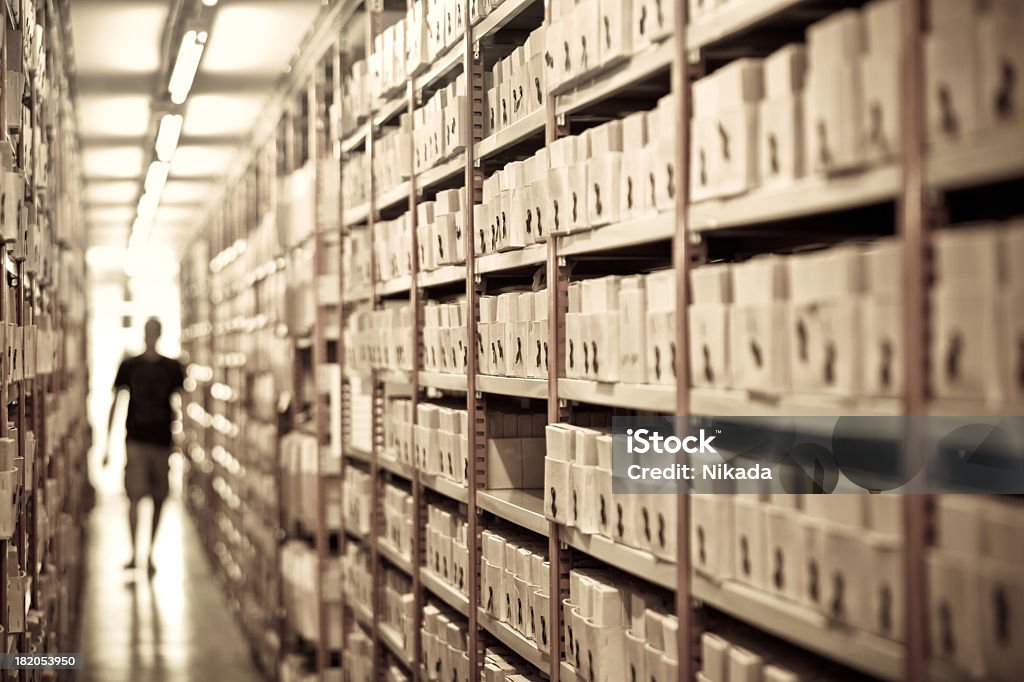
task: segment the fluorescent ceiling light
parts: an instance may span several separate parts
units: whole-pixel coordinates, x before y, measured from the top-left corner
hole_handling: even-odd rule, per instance
[[[202,0],[204,5],[208,7],[212,7],[217,5],[218,1],[219,0]]]
[[[151,163],[145,180],[145,193],[158,198],[162,193],[167,180],[170,167],[170,163],[156,161]]]
[[[172,114],[167,114],[162,118],[159,129],[155,145],[157,155],[160,161],[169,162],[173,156],[178,144],[182,130],[184,120],[182,115]]]
[[[198,34],[193,30],[189,30],[183,37],[169,83],[168,89],[171,95],[171,100],[176,104],[182,104],[186,99],[192,86],[203,52],[207,36],[205,31]]]
[[[138,219],[151,223],[155,216],[159,201],[156,196],[149,194],[145,194],[139,199],[138,210]]]

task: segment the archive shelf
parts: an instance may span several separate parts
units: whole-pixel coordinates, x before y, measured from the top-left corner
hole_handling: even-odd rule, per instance
[[[498,517],[532,532],[542,535],[546,535],[550,529],[550,522],[544,517],[543,506],[543,490],[515,489],[507,490],[483,490],[477,491],[476,500],[478,508],[491,513]]]
[[[421,484],[435,492],[457,502],[464,504],[468,504],[468,491],[467,487],[440,476],[435,476],[420,472],[419,479]]]
[[[467,382],[466,375],[462,374],[431,372],[425,372],[421,371],[419,374],[419,382],[420,386],[442,390],[457,391],[467,391]]]
[[[412,560],[406,557],[393,545],[388,541],[382,538],[378,538],[378,550],[381,556],[383,557],[395,567],[411,577],[413,574]]]
[[[651,412],[675,413],[675,405],[676,389],[675,385],[647,385],[605,382],[560,378],[558,382],[558,395],[560,399],[605,406]]]
[[[494,618],[482,608],[477,607],[477,616],[479,624],[502,643],[541,672],[547,671],[550,667],[551,658],[549,654],[541,651],[534,643],[506,624]]]
[[[846,627],[838,627],[822,614],[795,603],[783,603],[771,595],[728,580],[718,584],[699,574],[694,574],[692,578],[693,597],[762,630],[875,678],[894,681],[904,679],[905,649],[903,645],[868,632]]]
[[[714,584],[689,572],[688,498],[679,497],[677,562],[659,561],[647,553],[551,523],[544,515],[541,490],[486,490],[486,412],[494,396],[545,400],[549,422],[573,422],[573,402],[613,409],[719,416],[819,416],[1021,412],[1015,407],[927,400],[925,388],[926,266],[933,214],[923,209],[926,189],[951,189],[1018,178],[1024,173],[1017,149],[1024,148],[1019,131],[957,149],[934,149],[924,158],[923,104],[918,87],[908,87],[902,161],[827,179],[806,179],[786,188],[764,188],[726,199],[692,203],[687,192],[690,81],[745,46],[757,52],[792,34],[774,28],[803,28],[835,7],[810,0],[733,0],[687,27],[685,3],[676,1],[676,29],[669,39],[548,95],[546,108],[482,140],[483,120],[480,98],[488,53],[505,50],[505,37],[519,32],[520,17],[539,20],[540,1],[505,0],[420,74],[409,77],[406,95],[388,99],[358,128],[340,141],[341,152],[357,151],[364,143],[373,165],[374,139],[383,124],[420,105],[425,93],[449,81],[458,70],[465,73],[472,97],[467,97],[465,151],[393,187],[371,187],[372,200],[358,207],[341,206],[342,233],[364,223],[372,241],[381,212],[392,218],[406,209],[415,228],[417,203],[438,190],[466,184],[468,197],[462,213],[463,227],[472,234],[472,205],[480,200],[483,167],[514,157],[543,135],[546,145],[603,117],[620,115],[670,91],[677,96],[676,209],[553,239],[524,249],[474,257],[473,239],[467,242],[467,262],[421,273],[417,262],[409,276],[375,284],[342,298],[345,304],[408,300],[417,328],[422,320],[421,299],[464,292],[471,312],[490,285],[542,269],[551,292],[548,319],[552,349],[548,380],[480,375],[471,353],[466,374],[422,373],[417,352],[410,372],[375,370],[365,377],[379,400],[387,388],[408,390],[413,407],[437,396],[425,389],[463,393],[471,427],[469,481],[466,487],[388,460],[377,440],[369,453],[346,446],[342,466],[367,465],[374,477],[396,474],[409,480],[417,529],[424,519],[426,501],[438,494],[466,507],[471,568],[480,566],[479,532],[502,520],[549,539],[551,632],[561,632],[560,604],[573,556],[582,555],[675,593],[679,621],[680,680],[693,680],[702,610],[713,609],[787,640],[811,652],[882,679],[925,680],[924,589],[908,584],[907,645],[826,626],[810,615],[781,609],[766,596],[732,583]],[[738,227],[769,245],[779,233],[771,223],[892,204],[898,237],[907,248],[905,309],[915,311],[905,319],[906,390],[897,398],[867,401],[800,395],[775,398],[738,391],[691,389],[685,381],[673,386],[635,386],[561,379],[564,303],[559,301],[574,266],[614,260],[620,248],[649,247],[644,253],[669,245],[658,265],[671,258],[677,273],[676,300],[688,301],[688,270],[705,256],[702,242],[730,236],[722,231]],[[555,640],[551,655],[541,655],[534,645],[476,608],[479,575],[470,569],[468,598],[422,567],[422,538],[416,536],[409,567],[418,614],[429,592],[467,617],[473,678],[480,670],[485,629],[552,679],[574,679]],[[922,575],[928,512],[923,502],[908,500],[905,514],[907,575]],[[922,80],[920,17],[922,0],[899,0],[906,12],[907,78],[919,87]],[[357,604],[350,609],[381,648],[396,650],[396,634]],[[393,548],[379,541],[379,481],[375,480],[373,535],[357,539],[378,558],[392,562]],[[689,376],[686,315],[676,316],[677,376]],[[400,646],[411,653],[413,677],[421,676],[416,627],[412,641]],[[380,436],[380,400],[374,401],[373,436]],[[378,30],[380,17],[370,11],[368,33]],[[380,561],[374,561],[375,591],[381,588]],[[343,382],[355,374],[341,356]],[[467,331],[473,337],[477,318],[471,313]],[[418,349],[418,327],[408,347]],[[319,348],[320,338],[313,334],[308,343]]]
[[[384,623],[380,623],[378,627],[379,629],[380,639],[397,660],[408,669],[412,669],[412,663],[411,658],[406,650],[405,643],[400,633],[393,627],[389,624]]]
[[[474,158],[478,161],[483,161],[509,148],[517,145],[535,137],[542,136],[544,131],[546,111],[538,110],[529,114],[518,121],[493,133],[474,148]]]
[[[662,212],[580,232],[558,236],[558,252],[560,256],[576,256],[601,252],[609,252],[617,249],[651,243],[671,240],[675,234],[676,228],[675,214],[671,212]]]
[[[534,244],[521,249],[516,249],[503,252],[486,254],[476,258],[476,272],[482,275],[540,265],[546,261],[547,255],[547,244]]]
[[[431,591],[433,595],[440,599],[457,612],[468,617],[469,609],[469,602],[467,596],[445,581],[432,570],[422,567],[420,568],[421,580],[425,587]]]
[[[543,379],[537,379],[482,375],[477,375],[476,380],[476,387],[480,392],[524,398],[546,399],[548,395],[548,382]]]
[[[704,201],[690,205],[688,219],[693,230],[699,232],[745,226],[755,226],[777,221],[810,216],[855,208],[895,200],[901,191],[902,183],[901,170],[898,166],[886,165],[846,175],[825,178],[808,177],[782,188],[763,187],[737,197]]]
[[[555,93],[555,115],[560,116],[569,115],[615,96],[635,91],[640,83],[660,73],[667,73],[674,60],[677,47],[676,42],[670,39],[649,47],[625,61],[586,76],[579,82]]]
[[[562,531],[562,539],[571,547],[620,570],[667,589],[672,590],[677,589],[678,583],[677,567],[675,563],[661,560],[649,552],[617,543],[603,536],[583,534],[574,528],[567,528]]]

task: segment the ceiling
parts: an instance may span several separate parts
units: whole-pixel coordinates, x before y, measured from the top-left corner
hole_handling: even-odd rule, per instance
[[[118,249],[126,248],[149,164],[155,160],[154,145],[160,120],[166,112],[184,115],[183,128],[147,245],[173,248],[180,256],[193,231],[202,224],[206,208],[218,196],[236,159],[247,151],[243,144],[326,0],[71,0],[71,22],[76,71],[79,129],[83,152],[86,211],[90,245]],[[170,101],[167,85],[183,34],[195,21],[201,21],[209,36],[190,95],[180,107]]]

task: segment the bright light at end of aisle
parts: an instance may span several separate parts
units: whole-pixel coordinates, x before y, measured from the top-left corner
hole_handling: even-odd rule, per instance
[[[193,84],[205,46],[208,36],[205,31],[197,32],[191,29],[183,36],[176,60],[170,79],[168,88],[173,103],[180,104],[185,102]]]
[[[217,5],[218,1],[219,0],[202,0],[203,4],[208,7],[212,7]]]
[[[173,156],[178,144],[183,125],[183,116],[176,114],[167,114],[162,118],[159,129],[155,145],[157,156],[160,161],[169,162]]]
[[[144,184],[146,195],[150,195],[156,198],[160,197],[167,182],[170,167],[169,163],[157,161],[150,164]]]

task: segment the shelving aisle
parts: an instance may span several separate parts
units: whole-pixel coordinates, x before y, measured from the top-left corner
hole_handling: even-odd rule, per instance
[[[1019,392],[988,398],[937,382],[936,254],[949,224],[1009,218],[1022,212],[1015,191],[1024,175],[1019,114],[958,145],[929,142],[925,62],[935,29],[926,29],[922,0],[832,4],[797,0],[728,0],[687,19],[707,3],[539,2],[331,3],[254,138],[251,161],[209,220],[183,268],[187,348],[194,387],[187,402],[188,502],[266,674],[279,679],[478,680],[483,670],[516,670],[528,679],[613,681],[646,668],[650,679],[719,680],[728,656],[753,679],[1003,679],[1021,633],[1014,623],[1000,646],[970,640],[979,651],[937,650],[931,629],[944,608],[959,629],[974,615],[951,593],[984,580],[1017,615],[1011,551],[972,562],[949,557],[949,510],[1008,538],[1024,535],[1019,501],[978,498],[963,507],[946,495],[759,495],[625,495],[611,489],[608,431],[615,416],[891,417],[932,414],[1021,415]],[[764,109],[760,60],[809,35],[810,76],[782,96],[787,106],[812,106],[815,59],[859,41],[880,15],[888,39],[872,43],[879,79],[895,87],[880,97],[879,126],[900,122],[898,144],[841,168],[840,149],[808,157],[804,173],[762,187],[753,169],[701,165],[730,135],[755,136],[714,98],[742,100],[742,122]],[[871,338],[858,345],[856,323],[835,334],[824,378],[787,372],[800,355],[781,351],[789,317],[757,316],[772,304],[794,316],[800,305],[824,307],[812,278],[782,294],[773,288],[815,258],[838,258],[827,267],[861,269],[877,248],[890,258],[876,279],[893,282],[883,386],[836,386],[839,346],[866,366]],[[762,328],[741,346],[711,319]],[[569,38],[601,36],[600,17],[607,46],[592,54]],[[743,273],[767,262],[746,284],[751,311],[740,310]],[[833,111],[817,114],[832,125],[858,127]],[[820,48],[826,24],[846,40]],[[871,314],[884,307],[859,288]],[[805,133],[787,117],[790,138]],[[757,368],[740,368],[752,352]]]
[[[80,157],[70,88],[65,18],[50,5],[5,2],[2,67],[6,77],[0,109],[0,144],[4,174],[1,265],[3,272],[0,311],[4,344],[0,425],[0,490],[0,577],[0,647],[4,653],[75,650],[81,565],[82,519],[86,511],[86,463],[90,434],[84,414],[88,379],[85,367],[85,234],[81,208]]]

